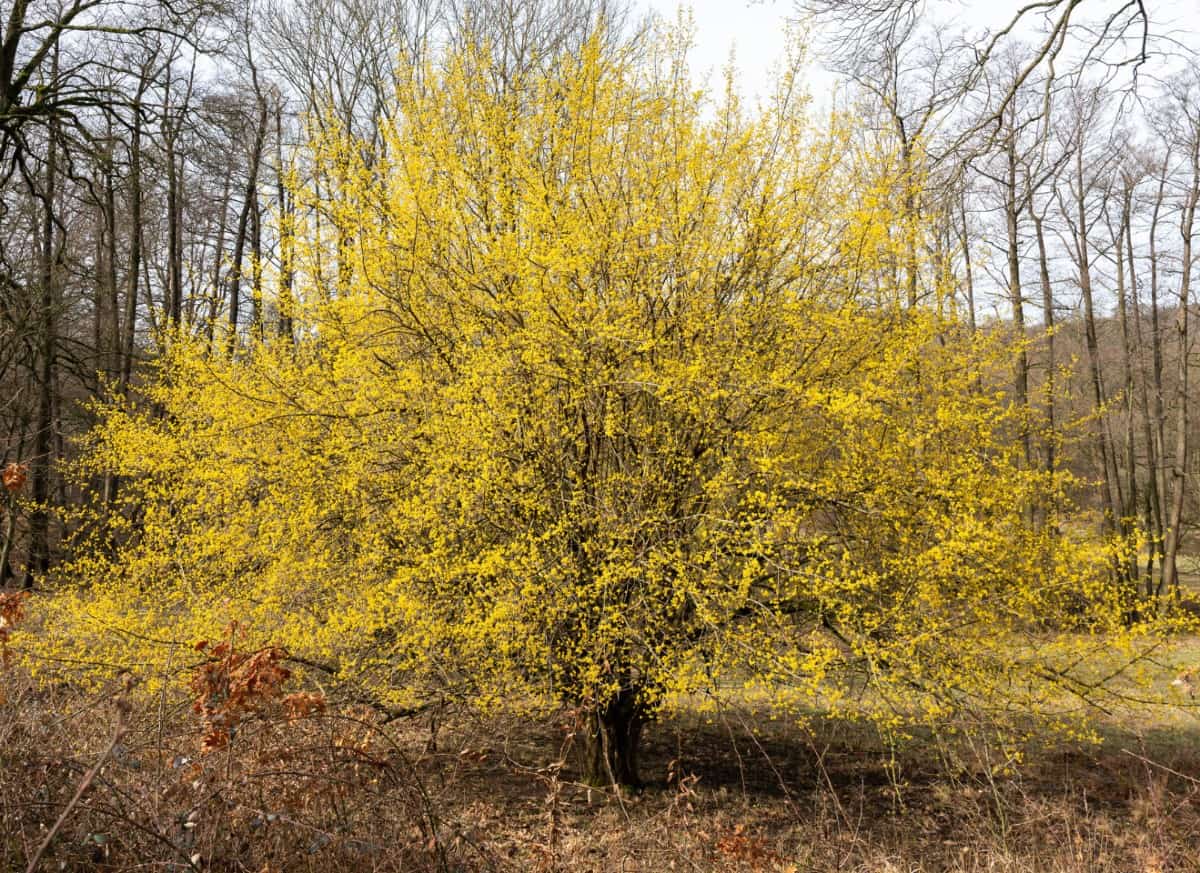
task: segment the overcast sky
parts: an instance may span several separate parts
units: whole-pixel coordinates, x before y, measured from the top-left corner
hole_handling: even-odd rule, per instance
[[[696,0],[682,5],[692,11],[696,27],[696,44],[692,57],[695,73],[711,72],[711,84],[716,86],[733,49],[736,53],[736,68],[744,96],[763,95],[769,87],[771,65],[783,55],[787,19],[793,15],[793,6],[789,0],[748,3],[743,0]],[[675,19],[681,4],[676,0],[648,0],[646,5],[669,20]]]
[[[710,83],[716,86],[733,50],[736,54],[735,66],[743,95],[748,97],[768,93],[771,80],[771,68],[784,52],[788,20],[796,16],[793,0],[693,0],[682,5],[692,11],[696,27],[696,45],[692,56],[694,72],[711,72]],[[1173,33],[1175,38],[1190,45],[1194,49],[1200,47],[1200,0],[1153,0],[1148,4],[1155,34]],[[1017,5],[1013,0],[931,0],[931,8],[938,7],[945,17],[971,29],[998,28],[1007,24]],[[833,84],[832,78],[815,68],[810,74],[810,90],[819,103]],[[643,0],[644,6],[673,21],[681,5],[679,0]]]

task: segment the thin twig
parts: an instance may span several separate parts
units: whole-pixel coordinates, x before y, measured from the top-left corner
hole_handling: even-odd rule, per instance
[[[1134,758],[1148,765],[1162,770],[1170,774],[1185,780],[1194,785],[1200,785],[1200,779],[1183,773],[1160,763],[1147,758],[1140,754],[1134,752],[1122,747],[1121,752]]]
[[[95,779],[103,765],[127,733],[128,729],[128,718],[131,708],[129,696],[133,683],[131,674],[126,674],[123,689],[116,699],[117,722],[109,742],[99,757],[80,782],[74,795],[63,810],[29,862],[25,873],[34,873],[42,857],[69,817]]]

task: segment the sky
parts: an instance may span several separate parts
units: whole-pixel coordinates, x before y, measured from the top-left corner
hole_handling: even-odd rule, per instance
[[[709,72],[712,86],[719,85],[723,70],[729,64],[731,50],[735,51],[735,70],[744,97],[765,96],[769,91],[772,65],[783,56],[786,42],[787,19],[795,13],[791,0],[762,0],[752,3],[741,0],[694,0],[683,8],[690,8],[696,27],[696,44],[692,56],[695,73]],[[647,0],[646,6],[660,14],[669,21],[674,19],[680,8],[679,0]]]
[[[696,43],[692,57],[695,72],[711,74],[710,83],[716,87],[734,49],[738,83],[744,97],[763,96],[769,93],[772,67],[784,53],[789,19],[796,19],[795,3],[791,0],[692,0],[682,6],[691,10],[696,28]],[[1013,0],[930,0],[929,8],[972,29],[997,29],[1007,24],[1017,5]],[[1169,33],[1194,48],[1200,48],[1200,0],[1152,0],[1148,5],[1155,34]],[[810,66],[809,89],[819,105],[834,86],[836,80],[814,63]],[[679,0],[642,0],[643,6],[672,21],[681,7]],[[1109,0],[1107,6],[1117,7],[1117,0]],[[1103,1],[1093,5],[1099,8],[1107,7]]]

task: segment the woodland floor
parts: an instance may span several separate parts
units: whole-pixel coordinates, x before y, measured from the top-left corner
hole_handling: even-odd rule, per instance
[[[863,726],[816,719],[805,725],[735,710],[704,717],[688,710],[650,726],[642,766],[646,790],[621,797],[575,783],[572,756],[556,767],[569,732],[564,722],[422,717],[383,725],[366,709],[351,707],[296,721],[255,717],[243,724],[228,747],[200,754],[196,718],[185,702],[143,696],[134,701],[128,729],[65,818],[38,866],[44,870],[135,870],[324,871],[353,865],[353,870],[638,871],[989,871],[1154,873],[1200,870],[1200,718],[1184,710],[1154,721],[1100,723],[1101,746],[1061,742],[1029,748],[1022,762],[1008,762],[992,745],[970,732],[940,745],[927,737],[888,743]],[[8,670],[0,712],[0,870],[23,870],[113,737],[113,694],[37,689]]]

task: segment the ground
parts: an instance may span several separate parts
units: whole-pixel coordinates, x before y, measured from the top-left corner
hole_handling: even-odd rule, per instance
[[[1200,869],[1200,719],[1188,708],[1097,720],[1100,745],[1057,740],[1026,746],[1024,760],[1012,761],[976,732],[938,742],[928,733],[888,742],[868,726],[810,717],[801,720],[734,708],[703,715],[686,707],[650,726],[643,764],[646,789],[621,795],[576,783],[568,721],[428,712],[386,723],[364,706],[334,707],[290,721],[280,710],[246,717],[226,747],[201,752],[199,719],[182,697],[133,693],[129,726],[47,847],[41,869],[317,871],[352,865],[355,870],[638,871],[987,871],[1161,873]],[[10,668],[0,711],[0,869],[23,869],[112,737],[114,689],[86,695],[67,687],[36,687]]]

